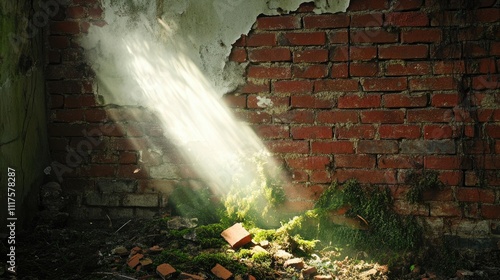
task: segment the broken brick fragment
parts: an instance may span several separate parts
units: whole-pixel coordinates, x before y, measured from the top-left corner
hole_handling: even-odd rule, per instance
[[[244,245],[252,241],[250,233],[244,228],[243,227],[241,223],[237,223],[222,232],[221,235],[231,246],[231,247],[235,249]]]
[[[132,248],[130,252],[130,254],[131,256],[139,253],[142,253],[142,248],[141,248],[137,246],[133,248]]]
[[[145,256],[141,254],[136,254],[129,258],[129,259],[127,263],[129,267],[133,269],[134,268],[140,264],[140,260]]]
[[[164,263],[158,266],[157,265],[156,271],[159,276],[163,279],[166,279],[176,272],[176,269],[174,268],[169,264]]]
[[[162,252],[164,249],[161,247],[157,245],[153,245],[155,246],[150,247],[148,251],[151,254],[156,254]]]
[[[304,261],[300,258],[292,258],[294,259],[290,259],[285,262],[284,265],[285,268],[290,267],[297,268],[295,269],[300,269],[304,268]]]
[[[211,270],[212,273],[218,277],[222,279],[229,279],[231,276],[232,278],[232,273],[224,267],[221,265],[217,263]]]
[[[248,280],[257,280],[254,276],[250,275],[248,275]]]
[[[302,271],[302,275],[306,278],[310,276],[315,275],[317,272],[317,268],[313,266],[309,266],[305,267]]]
[[[329,275],[316,275],[315,277],[314,275],[314,280],[333,280],[333,277]]]

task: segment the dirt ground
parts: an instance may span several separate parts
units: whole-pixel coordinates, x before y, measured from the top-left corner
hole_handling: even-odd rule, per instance
[[[262,273],[254,279],[314,279],[315,273],[307,274],[299,267],[284,267],[283,263],[274,258],[270,258],[268,263],[255,264],[249,259],[238,259],[234,257],[235,251],[227,245],[216,248],[202,248],[198,242],[170,234],[163,221],[155,220],[151,221],[133,220],[131,221],[101,221],[73,222],[61,228],[56,228],[46,225],[38,225],[19,235],[17,258],[18,267],[16,275],[10,275],[2,268],[0,279],[18,279],[23,280],[50,279],[161,279],[155,271],[158,264],[164,262],[166,256],[170,256],[172,263],[176,263],[175,256],[164,252],[184,252],[188,261],[197,254],[232,254],[230,261],[248,268],[254,273],[262,267]],[[344,255],[333,249],[324,249],[308,256],[302,256],[307,266],[314,266],[317,271],[316,275],[332,276],[318,279],[500,279],[500,251],[495,251],[469,258],[467,266],[451,275],[442,275],[422,265],[403,262],[389,265],[376,263],[364,260],[368,255],[363,252],[351,252],[349,256]],[[196,267],[184,266],[185,272],[208,279],[219,279],[207,267],[214,266],[217,259],[208,258],[206,267],[200,266]],[[145,262],[132,268],[129,264],[133,253],[141,253]],[[231,279],[250,279],[246,273],[235,274]],[[185,279],[177,271],[170,279]],[[156,251],[148,249],[154,246],[161,249]],[[126,248],[124,252],[118,250],[121,246]],[[255,249],[245,246],[248,251]]]

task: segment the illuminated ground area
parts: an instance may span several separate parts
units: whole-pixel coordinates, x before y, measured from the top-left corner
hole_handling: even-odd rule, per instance
[[[458,270],[464,275],[470,272],[472,276],[465,276],[459,279],[497,279],[500,274],[500,252],[491,252],[480,255],[467,255],[465,251],[438,256],[439,254],[420,256],[415,255],[410,252],[392,260],[391,264],[370,262],[370,252],[352,250],[347,247],[332,246],[305,252],[289,241],[271,241],[266,250],[270,255],[252,252],[253,244],[232,251],[219,234],[220,225],[202,226],[197,228],[199,238],[195,241],[187,239],[186,233],[193,230],[172,230],[167,227],[168,218],[149,221],[132,221],[123,226],[128,221],[107,221],[72,224],[65,228],[58,229],[45,225],[38,225],[31,231],[21,235],[19,249],[20,260],[17,278],[2,275],[2,279],[161,279],[155,272],[156,265],[167,261],[179,271],[170,279],[183,279],[178,276],[181,271],[206,277],[206,279],[219,279],[210,272],[210,268],[220,263],[234,272],[234,279],[246,279],[246,273],[256,275],[256,279],[314,279],[303,275],[302,269],[283,266],[284,260],[275,256],[278,244],[283,250],[303,259],[305,264],[314,266],[321,275],[331,275],[333,279],[420,279],[435,275],[439,279],[448,279],[455,276]],[[127,263],[133,247],[140,247],[143,251],[144,259],[149,258],[154,263],[132,270]],[[451,272],[446,273],[433,266],[439,262],[453,265]],[[123,245],[127,250],[123,255],[113,254],[113,249]],[[155,244],[163,249],[156,253],[146,251]],[[266,234],[258,234],[251,230],[254,234],[254,239],[262,241]]]

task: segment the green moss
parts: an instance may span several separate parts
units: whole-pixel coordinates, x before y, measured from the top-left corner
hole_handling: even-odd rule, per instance
[[[169,205],[171,205],[174,214],[180,215],[185,217],[198,218],[199,224],[207,224],[219,222],[222,209],[222,204],[212,201],[212,195],[209,189],[205,188],[197,190],[194,190],[186,186],[177,186],[169,198]]]
[[[217,224],[203,225],[196,228],[195,230],[198,242],[199,242],[202,248],[219,248],[224,246],[228,243],[221,237],[221,233],[226,227],[225,225],[218,223]]]
[[[406,178],[406,183],[412,185],[405,198],[411,203],[416,203],[421,201],[423,192],[427,190],[437,189],[441,189],[443,187],[443,183],[439,179],[439,174],[435,171],[429,170],[425,170],[415,171],[411,172]]]

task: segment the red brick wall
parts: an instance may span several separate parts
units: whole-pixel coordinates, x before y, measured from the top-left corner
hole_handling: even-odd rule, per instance
[[[396,200],[395,207],[398,213],[421,216],[436,233],[466,234],[469,227],[485,227],[483,236],[491,234],[500,219],[500,109],[499,104],[500,32],[499,9],[497,1],[384,1],[352,0],[347,13],[316,15],[311,4],[304,4],[295,12],[288,15],[259,17],[251,31],[235,43],[230,58],[234,62],[247,64],[245,85],[224,97],[237,116],[251,125],[289,172],[292,183],[286,186],[290,207],[295,210],[310,208],[324,188],[336,180],[341,182],[354,178],[362,183],[390,188]],[[164,144],[167,157],[148,151],[147,140],[164,143],[160,128],[153,126],[155,116],[141,109],[98,105],[95,77],[83,57],[83,52],[76,39],[92,25],[104,25],[98,1],[74,1],[69,7],[62,7],[50,25],[48,42],[47,90],[51,108],[49,132],[53,160],[72,170],[63,169],[63,188],[73,195],[79,207],[74,216],[127,215],[149,216],[155,207],[163,206],[174,184],[180,182],[187,185],[199,183],[189,166],[179,160],[171,146]],[[425,204],[410,205],[403,199],[409,187],[405,179],[409,173],[423,168],[437,171],[445,188],[424,193]],[[176,176],[153,179],[149,171],[167,161],[178,165]],[[274,104],[263,109],[258,101],[264,97]],[[77,153],[90,147],[88,153]]]

